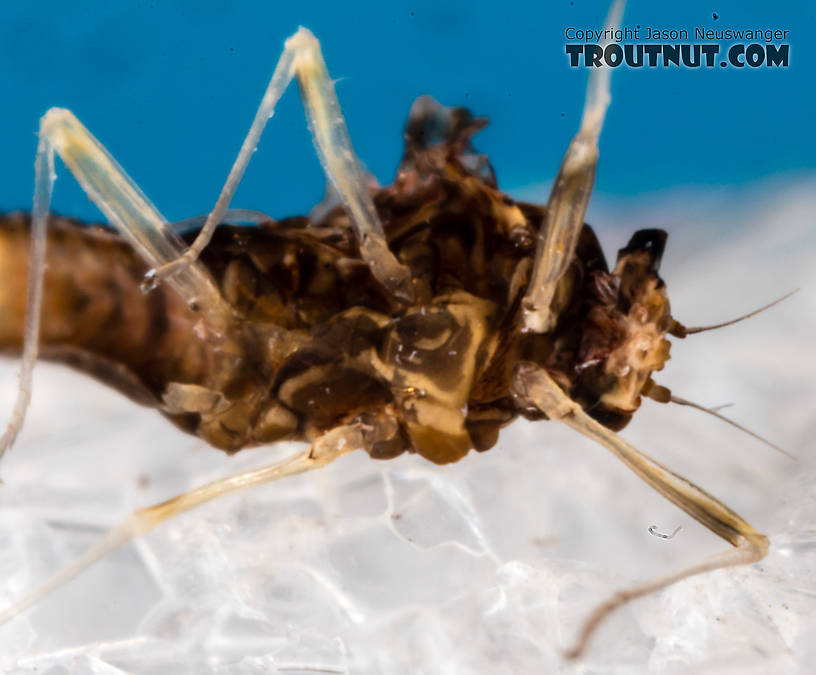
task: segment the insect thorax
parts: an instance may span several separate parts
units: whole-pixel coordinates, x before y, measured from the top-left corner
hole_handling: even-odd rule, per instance
[[[657,270],[666,234],[653,229],[636,233],[610,273],[594,232],[585,225],[572,263],[560,282],[553,303],[559,319],[554,330],[546,334],[524,333],[519,313],[546,207],[516,202],[499,191],[489,162],[471,147],[470,137],[486,123],[460,108],[446,109],[424,98],[414,105],[406,130],[406,150],[393,185],[377,190],[374,199],[392,251],[411,271],[416,301],[407,306],[393,302],[369,273],[342,207],[330,208],[318,219],[290,218],[253,227],[222,226],[201,257],[235,312],[235,321],[221,334],[210,332],[197,315],[163,286],[144,297],[136,291],[145,267],[112,235],[56,219],[49,236],[50,253],[42,340],[46,356],[69,361],[142,401],[159,407],[181,427],[228,451],[282,439],[313,439],[330,428],[355,420],[365,421],[372,456],[386,458],[411,449],[438,463],[456,461],[471,449],[486,450],[496,443],[500,429],[520,414],[535,420],[543,415],[513,395],[512,381],[518,365],[529,361],[546,368],[567,394],[609,427],[622,428],[668,356],[669,305]],[[23,314],[13,284],[1,298],[0,347],[19,347]],[[19,216],[5,218],[0,241],[0,264],[5,270],[17,267],[27,225]],[[107,270],[83,271],[76,254],[107,260]],[[24,284],[22,268],[12,276]]]

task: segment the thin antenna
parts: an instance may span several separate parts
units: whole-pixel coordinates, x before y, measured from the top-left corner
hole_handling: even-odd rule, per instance
[[[672,395],[670,401],[677,404],[691,407],[709,414],[727,423],[744,432],[793,460],[799,459],[787,451],[730,419],[718,413],[715,409],[707,408],[701,405],[674,395]]]
[[[699,327],[684,328],[681,335],[676,335],[679,337],[684,337],[688,335],[716,329],[728,326],[744,320],[753,316],[770,308],[788,298],[799,291],[798,288],[757,309],[735,319],[714,325]]]

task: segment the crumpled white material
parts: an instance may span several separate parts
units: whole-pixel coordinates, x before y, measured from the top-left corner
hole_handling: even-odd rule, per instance
[[[679,395],[706,405],[735,404],[724,412],[799,456],[796,463],[697,410],[646,402],[624,433],[633,443],[720,498],[772,539],[770,555],[757,565],[698,576],[621,609],[602,627],[583,660],[568,666],[559,657],[593,607],[617,589],[695,561],[727,546],[640,481],[604,450],[555,423],[516,423],[504,431],[499,446],[449,467],[436,467],[413,455],[379,463],[358,452],[325,469],[220,500],[161,525],[156,531],[109,556],[48,599],[0,629],[0,673],[55,675],[63,673],[435,673],[773,673],[805,672],[816,657],[816,365],[813,349],[816,315],[815,231],[816,179],[800,178],[737,188],[686,191],[635,200],[593,200],[589,215],[610,257],[638,227],[665,227],[670,233],[663,269],[676,317],[688,325],[714,323],[747,312],[800,285],[802,291],[779,306],[740,325],[675,341],[668,367],[655,378]],[[294,447],[252,450],[230,458],[177,431],[161,417],[64,368],[37,364],[32,411],[20,440],[0,468],[0,606],[6,606],[84,550],[130,511],[209,480],[281,457]],[[17,364],[0,362],[0,410],[10,410]],[[665,541],[647,532],[652,525],[667,533],[682,525],[676,537]],[[530,188],[521,197],[544,201],[547,190]]]

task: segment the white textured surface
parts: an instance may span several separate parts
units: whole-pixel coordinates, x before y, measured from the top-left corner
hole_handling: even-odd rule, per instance
[[[799,285],[801,292],[775,309],[738,326],[674,342],[672,361],[657,380],[701,404],[735,403],[727,413],[800,456],[794,463],[738,432],[693,410],[646,403],[624,434],[635,444],[711,491],[772,538],[771,554],[759,565],[697,577],[621,610],[602,629],[583,662],[566,666],[558,651],[570,643],[582,618],[613,590],[720,550],[724,544],[648,488],[603,450],[554,423],[516,424],[506,430],[498,448],[442,469],[413,456],[381,463],[354,454],[321,471],[224,499],[176,519],[107,558],[29,613],[0,628],[0,672],[5,673],[416,673],[804,673],[816,657],[816,384],[813,338],[816,327],[816,180],[800,177],[772,184],[682,192],[625,201],[595,200],[589,214],[611,256],[637,227],[663,226],[671,232],[663,268],[676,316],[688,325],[715,322],[754,308]],[[34,405],[22,438],[0,467],[0,607],[9,603],[75,556],[131,510],[233,470],[259,465],[291,449],[257,450],[229,458],[176,431],[156,413],[139,407],[69,371],[40,363],[35,374]],[[16,364],[0,362],[0,410],[10,409]],[[668,542],[647,533],[651,524],[666,532],[684,527]]]

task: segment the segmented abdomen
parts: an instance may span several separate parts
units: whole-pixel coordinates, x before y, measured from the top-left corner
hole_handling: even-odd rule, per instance
[[[94,375],[141,402],[156,403],[168,381],[196,382],[204,378],[208,357],[205,345],[189,338],[201,316],[192,313],[178,296],[168,289],[160,287],[145,295],[139,287],[146,268],[130,248],[115,235],[99,226],[86,226],[75,220],[53,216],[49,221],[43,306],[40,335],[40,349],[42,357],[66,362]],[[12,354],[19,353],[22,344],[27,288],[30,215],[18,212],[0,215],[0,269],[4,278],[0,288],[0,350]]]

